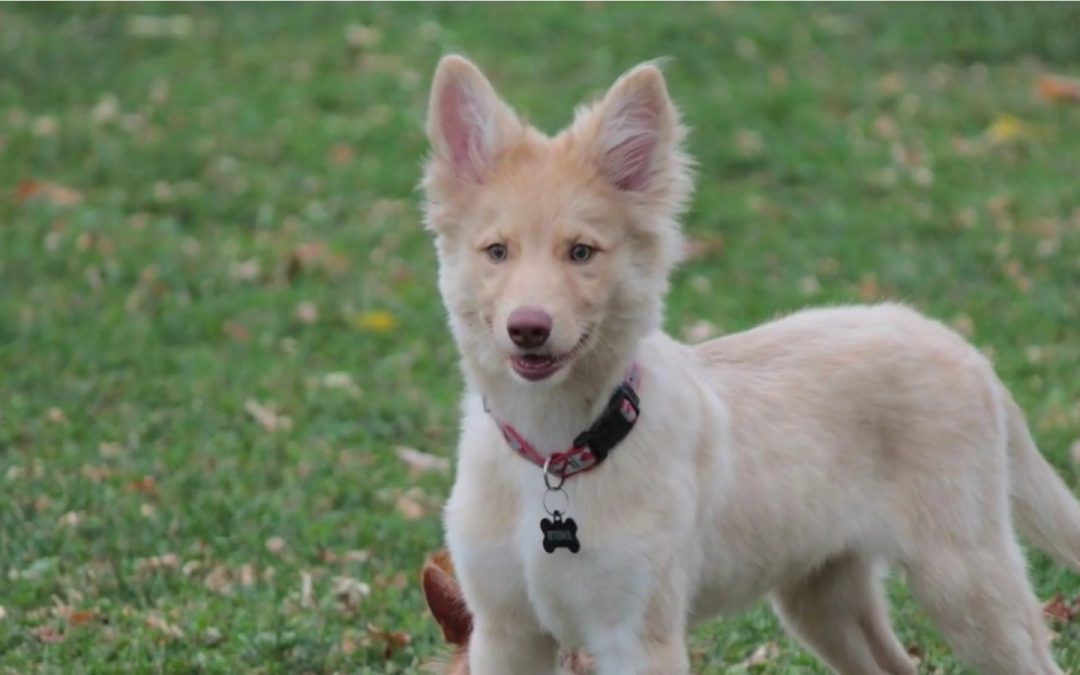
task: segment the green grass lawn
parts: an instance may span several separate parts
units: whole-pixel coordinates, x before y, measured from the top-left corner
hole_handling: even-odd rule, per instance
[[[484,68],[505,96],[535,123],[552,132],[568,121],[575,102],[602,92],[621,71],[644,59],[669,55],[669,86],[693,129],[689,147],[699,161],[699,191],[686,222],[696,253],[676,274],[666,323],[679,336],[734,331],[809,304],[901,299],[952,324],[989,352],[1028,414],[1039,443],[1072,487],[1080,483],[1068,449],[1080,436],[1080,104],[1041,100],[1032,88],[1044,73],[1080,76],[1080,5],[801,6],[589,5],[125,6],[0,6],[0,673],[410,673],[439,648],[415,582],[422,557],[441,544],[439,508],[452,480],[448,471],[416,471],[398,457],[398,446],[452,458],[461,380],[435,288],[434,251],[418,220],[417,192],[428,79],[440,54],[462,49]],[[744,616],[705,625],[692,638],[696,672],[822,673],[762,607]],[[963,672],[898,582],[892,585],[900,636],[921,654],[924,672]],[[1033,553],[1033,573],[1040,597],[1080,597],[1080,579]],[[1055,652],[1068,671],[1080,672],[1080,623],[1056,622]]]

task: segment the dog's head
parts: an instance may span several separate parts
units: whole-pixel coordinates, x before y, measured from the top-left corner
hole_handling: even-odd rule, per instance
[[[571,126],[550,138],[522,122],[472,63],[459,56],[446,56],[439,63],[433,81],[427,127],[433,149],[425,170],[426,224],[435,234],[440,260],[440,290],[450,313],[453,334],[469,367],[490,376],[507,376],[522,382],[562,382],[584,359],[621,356],[637,339],[659,325],[668,275],[680,256],[682,239],[676,220],[691,191],[690,169],[680,146],[684,131],[660,70],[653,64],[641,64],[621,77],[598,104],[579,110]]]

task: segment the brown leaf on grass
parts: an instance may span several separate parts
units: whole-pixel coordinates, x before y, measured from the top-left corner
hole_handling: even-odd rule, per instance
[[[51,625],[46,624],[34,628],[30,630],[31,635],[41,642],[48,644],[58,644],[64,642],[66,636]]]
[[[1057,594],[1043,606],[1043,612],[1044,616],[1053,621],[1064,623],[1068,623],[1074,619],[1077,615],[1078,608],[1074,605],[1070,606],[1060,594]]]
[[[339,277],[348,270],[348,260],[343,256],[332,251],[324,242],[314,241],[301,244],[293,248],[286,257],[284,275],[291,284],[303,273],[309,271],[321,271],[333,277]]]
[[[687,260],[716,257],[723,253],[725,246],[725,241],[723,237],[719,235],[712,235],[708,236],[692,237],[687,240],[685,247],[685,255]]]
[[[1080,439],[1075,440],[1070,447],[1070,456],[1074,464],[1080,467]]]
[[[411,643],[411,635],[405,632],[393,632],[384,630],[379,628],[373,624],[369,623],[367,627],[369,637],[375,641],[384,644],[384,649],[383,654],[386,659],[391,659],[396,651],[407,646]]]
[[[1046,101],[1056,103],[1080,103],[1080,80],[1052,75],[1043,75],[1036,81],[1035,92],[1038,97]]]
[[[261,425],[265,431],[272,433],[280,431],[286,431],[292,428],[292,420],[288,416],[280,415],[268,406],[263,405],[252,399],[245,400],[244,410]]]
[[[234,321],[226,321],[223,326],[223,331],[226,336],[236,343],[245,344],[249,342],[251,338],[251,331],[244,324]]]
[[[421,520],[426,514],[426,510],[413,491],[411,490],[400,495],[395,503],[396,508],[402,516],[408,520]]]
[[[371,589],[369,585],[352,577],[338,576],[331,579],[332,593],[343,612],[350,613],[355,612],[362,600],[370,595]]]
[[[177,626],[171,623],[157,613],[153,613],[146,618],[145,623],[148,627],[163,634],[167,639],[178,639],[184,636],[183,631]]]
[[[778,644],[774,642],[768,642],[757,647],[753,653],[746,659],[738,664],[736,667],[749,668],[751,667],[765,665],[776,659],[780,654],[780,649]]]
[[[80,626],[97,620],[100,614],[99,610],[95,609],[91,609],[89,610],[78,610],[68,613],[66,617],[68,623],[73,626]]]
[[[301,323],[308,325],[316,323],[319,317],[319,312],[318,308],[313,302],[307,301],[301,301],[294,309],[294,317]]]
[[[14,191],[14,198],[17,203],[22,203],[31,199],[42,199],[58,206],[69,207],[79,205],[83,200],[83,195],[77,190],[49,181],[40,181],[32,179],[26,179],[19,182]]]
[[[329,152],[329,160],[332,165],[340,167],[348,165],[354,160],[355,152],[351,146],[345,143],[336,143],[331,148]]]
[[[157,495],[157,485],[156,478],[150,475],[146,475],[138,479],[129,482],[127,486],[132,491],[148,495]]]
[[[447,473],[450,468],[450,460],[444,457],[440,457],[404,446],[398,446],[395,450],[397,457],[407,464],[413,477],[427,472],[434,471],[441,473]]]

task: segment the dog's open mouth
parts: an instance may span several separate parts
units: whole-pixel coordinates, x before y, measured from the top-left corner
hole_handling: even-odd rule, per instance
[[[509,360],[512,369],[520,376],[530,381],[539,381],[550,377],[573,359],[577,355],[588,340],[589,334],[585,333],[572,350],[559,355],[539,352],[510,355]]]

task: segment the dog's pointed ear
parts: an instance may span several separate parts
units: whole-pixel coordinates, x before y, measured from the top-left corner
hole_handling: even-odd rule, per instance
[[[488,80],[474,64],[459,55],[448,55],[441,59],[436,69],[431,90],[427,123],[427,131],[433,151],[432,161],[446,178],[469,183],[481,183],[490,170],[511,133],[521,127],[511,109],[501,100]]]
[[[421,577],[423,592],[429,610],[440,626],[445,639],[449,644],[461,647],[467,646],[472,630],[472,618],[457,582],[447,568],[448,556],[437,557],[426,562],[422,568]]]
[[[663,73],[654,63],[644,63],[627,72],[613,85],[597,108],[589,112],[591,127],[590,153],[605,178],[620,191],[632,193],[661,193],[679,181],[688,181],[687,162],[679,147],[685,132],[680,125],[678,113],[669,96]]]

